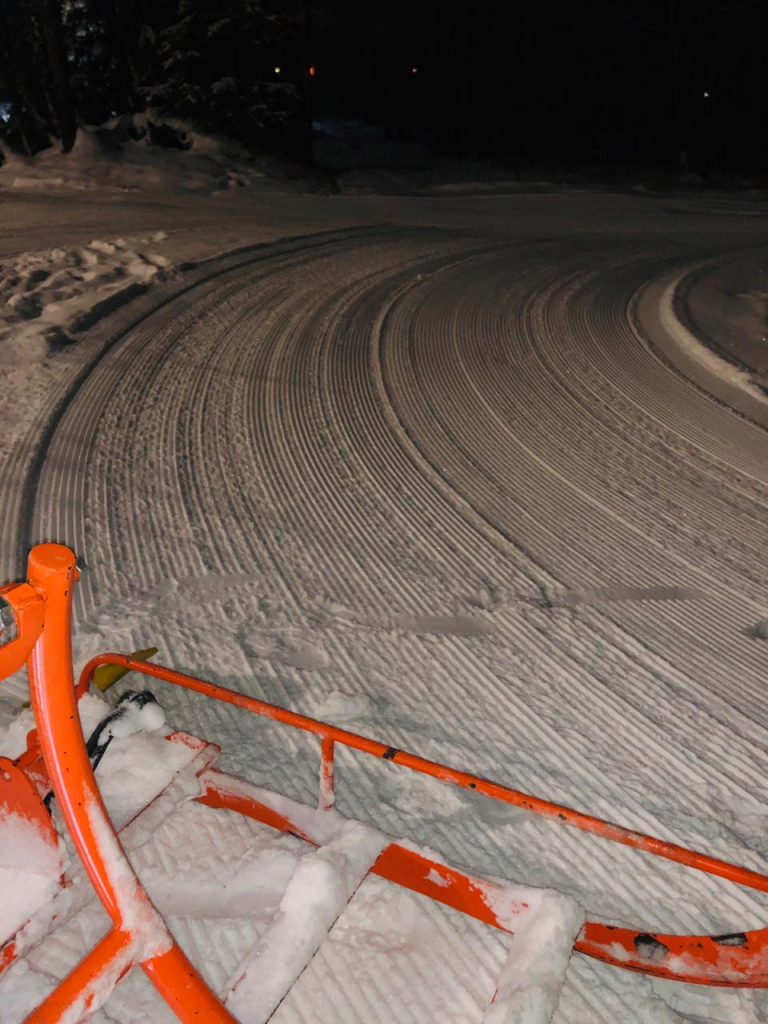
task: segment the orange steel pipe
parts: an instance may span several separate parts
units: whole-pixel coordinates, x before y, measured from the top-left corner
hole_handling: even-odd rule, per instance
[[[130,934],[112,928],[100,941],[47,997],[40,1005],[25,1018],[24,1024],[54,1024],[63,1019],[80,1021],[86,1019],[104,1002],[104,978],[109,977],[112,982],[111,988],[133,965],[136,946]]]
[[[768,929],[721,935],[692,935],[652,934],[634,929],[587,921],[573,946],[577,951],[623,969],[696,984],[745,988],[768,988]],[[472,876],[441,861],[435,861],[393,841],[382,853],[370,871],[504,931],[511,931],[509,908],[499,918],[494,891],[503,897],[503,885]],[[291,807],[302,808],[288,799],[281,804],[283,813],[264,803],[262,790],[209,768],[201,777],[205,792],[197,800],[208,806],[235,811],[316,845],[321,843],[315,827],[318,820],[302,812],[298,823],[290,818]]]
[[[77,691],[82,694],[87,689],[94,671],[103,664],[118,664],[140,673],[172,683],[293,727],[315,734],[325,741],[332,741],[403,766],[462,788],[469,789],[604,838],[764,892],[768,892],[768,876],[686,848],[521,792],[468,773],[451,768],[359,735],[159,665],[136,661],[123,655],[108,653],[93,658],[83,669]]]
[[[334,777],[334,740],[329,737],[323,737],[321,748],[321,760],[318,807],[322,810],[329,810],[335,805]]]
[[[175,941],[167,952],[141,962],[142,969],[169,1007],[184,1024],[238,1024],[237,1020],[224,1006],[203,980]]]
[[[443,862],[438,863],[423,854],[394,842],[384,849],[371,869],[371,873],[434,899],[499,929],[513,933],[508,921],[503,925],[493,907],[493,894],[503,898],[505,891],[503,884],[477,878]],[[200,777],[204,788],[198,801],[207,806],[232,810],[284,832],[288,832],[315,846],[321,845],[319,838],[313,831],[310,819],[302,827],[258,799],[256,788],[210,768]]]
[[[41,749],[55,796],[77,852],[99,897],[117,929],[129,932],[132,940],[138,942],[138,959],[166,999],[174,992],[176,1014],[187,1024],[200,1021],[200,1006],[210,1006],[206,1021],[236,1024],[235,1018],[226,1011],[182,952],[176,948],[170,933],[132,870],[109,819],[99,791],[87,753],[79,718],[71,661],[71,621],[72,587],[79,577],[74,554],[62,545],[46,544],[34,548],[29,557],[29,583],[46,602],[44,627],[28,661],[30,692]],[[106,948],[95,947],[103,952],[89,955],[90,967],[102,976],[111,962],[103,956]]]
[[[0,648],[0,675],[34,644],[29,663],[30,686],[43,758],[64,817],[88,874],[116,926],[27,1021],[74,1020],[73,1012],[89,1014],[137,959],[168,1004],[183,1022],[204,1020],[232,1024],[236,1022],[207,987],[172,938],[128,864],[104,809],[87,755],[77,713],[76,698],[87,690],[96,667],[110,663],[164,680],[321,737],[320,809],[333,806],[333,761],[336,742],[600,836],[762,891],[768,891],[767,876],[526,794],[178,672],[120,655],[104,654],[86,664],[76,689],[72,684],[70,639],[71,589],[78,576],[73,554],[59,545],[42,545],[31,552],[28,583],[0,591],[13,605],[20,637]],[[624,968],[703,984],[768,988],[768,929],[715,936],[655,935],[588,921],[574,945],[577,950]],[[490,911],[482,894],[487,883],[440,864],[442,885],[433,893],[432,863],[393,843],[381,856],[373,871],[505,929]],[[202,803],[234,809],[285,831],[303,834],[288,819],[262,804],[238,782],[209,771]],[[121,880],[119,892],[113,883],[115,867]]]

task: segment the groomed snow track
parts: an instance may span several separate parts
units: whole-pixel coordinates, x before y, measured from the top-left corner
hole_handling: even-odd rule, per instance
[[[765,645],[747,635],[768,600],[768,436],[765,425],[675,369],[641,299],[645,287],[685,262],[660,244],[557,240],[517,245],[447,231],[381,227],[330,233],[231,255],[191,272],[183,289],[128,323],[65,400],[26,491],[32,524],[24,543],[55,538],[79,550],[92,568],[81,589],[76,654],[159,644],[164,662],[563,803],[764,871],[768,868],[768,773]],[[340,809],[431,846],[474,871],[567,890],[597,917],[659,930],[728,932],[767,923],[768,908],[761,896],[515,812],[487,807],[478,799],[341,754]],[[303,739],[160,685],[155,690],[175,725],[223,745],[227,769],[300,799],[311,800],[317,755]],[[577,957],[572,961],[556,1024],[678,1020],[644,980]],[[642,600],[655,587],[687,588],[678,601]]]

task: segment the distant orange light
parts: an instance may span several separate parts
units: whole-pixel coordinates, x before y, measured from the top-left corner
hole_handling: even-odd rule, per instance
[[[282,70],[280,66],[275,66],[274,69],[274,73],[277,75],[281,74],[281,70]]]
[[[417,74],[419,70],[418,67],[412,67],[411,69],[411,73],[413,74]]]
[[[310,66],[309,69],[309,73],[310,77],[315,77],[316,73],[316,67],[314,66]]]

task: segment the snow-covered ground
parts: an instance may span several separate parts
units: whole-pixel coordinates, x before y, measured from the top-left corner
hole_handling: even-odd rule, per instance
[[[324,191],[329,187],[321,176],[296,164],[264,155],[257,158],[233,141],[201,134],[182,121],[166,120],[156,126],[149,115],[122,115],[102,125],[80,128],[71,153],[63,154],[54,146],[30,158],[13,153],[0,144],[0,190],[42,195],[55,191],[78,196],[82,202],[96,194],[147,193],[168,191],[206,195],[235,190],[291,192]],[[166,145],[158,144],[157,131],[166,136]]]
[[[47,369],[56,375],[55,356],[60,350],[76,343],[78,337],[98,320],[140,294],[154,281],[162,278],[169,265],[168,259],[152,250],[152,245],[166,237],[162,231],[149,236],[130,240],[119,238],[110,241],[95,239],[81,247],[28,253],[0,259],[0,344],[3,354],[5,393],[15,406],[27,416],[36,400],[48,398],[44,380]],[[8,444],[12,444],[12,432],[6,428],[0,449],[5,455]],[[3,408],[7,419],[14,418],[12,408]]]
[[[69,542],[90,565],[77,598],[76,662],[102,650],[159,646],[161,661],[514,786],[764,871],[768,868],[768,768],[762,695],[768,650],[754,628],[766,615],[768,442],[757,396],[733,387],[716,363],[698,361],[694,380],[681,361],[681,337],[656,300],[688,267],[756,243],[768,212],[760,205],[577,193],[397,199],[357,196],[102,194],[85,206],[54,195],[42,203],[24,192],[6,197],[0,246],[21,297],[36,268],[82,273],[83,252],[97,253],[97,282],[137,260],[156,269],[149,291],[54,351],[40,349],[19,378],[5,364],[2,535],[3,576],[19,574],[22,548],[42,538]],[[728,932],[765,923],[765,898],[487,802],[387,765],[339,755],[340,810],[395,835],[406,835],[471,870],[568,893],[595,918],[661,930]],[[406,972],[391,1005],[408,1006],[426,962],[451,963],[432,1019],[467,1023],[482,1019],[483,978],[497,977],[506,951],[456,922],[381,890],[368,880],[354,898],[352,915],[280,1012],[284,1021],[330,1021],[349,983],[353,952],[387,942],[411,957],[380,961],[383,975]],[[681,991],[574,956],[554,1019],[559,1024],[606,1022],[760,1021],[768,1010],[761,993]],[[300,737],[157,684],[172,724],[222,744],[226,769],[294,798],[312,801],[318,752]],[[255,933],[246,929],[212,981],[222,986]],[[458,927],[475,958],[468,972],[450,954]],[[64,935],[48,961],[56,975],[76,947]],[[39,279],[41,322],[63,313]],[[131,997],[116,997],[109,1020],[131,1020]],[[210,925],[178,925],[193,948]],[[8,320],[13,345],[35,320]],[[387,1017],[386,993],[368,1011]]]
[[[768,391],[768,254],[763,246],[746,254],[738,253],[732,259],[705,264],[683,282],[679,294],[682,315],[696,336],[706,338],[708,344],[737,368],[751,376],[753,383]]]

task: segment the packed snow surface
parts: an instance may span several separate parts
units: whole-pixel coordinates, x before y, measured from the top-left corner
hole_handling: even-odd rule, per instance
[[[763,871],[768,867],[768,757],[764,749],[766,643],[756,626],[768,615],[768,419],[760,395],[725,378],[722,366],[681,351],[674,324],[661,322],[659,296],[688,269],[763,242],[767,209],[756,203],[575,193],[421,198],[285,196],[116,198],[101,190],[73,216],[62,201],[41,202],[11,188],[0,251],[23,268],[22,250],[80,252],[95,238],[169,260],[142,296],[76,337],[76,344],[36,354],[3,392],[2,556],[6,577],[22,572],[21,550],[43,538],[69,542],[90,565],[76,596],[75,653],[78,665],[100,650],[160,647],[158,660],[432,758]],[[430,847],[474,872],[562,892],[597,918],[652,930],[721,933],[765,925],[764,896],[619,847],[371,758],[337,748],[337,800],[343,814]],[[386,1019],[480,1024],[510,952],[502,934],[368,877],[273,1017],[278,1024]],[[245,918],[195,870],[195,835],[207,832],[208,809],[185,803],[133,854],[160,908],[221,993],[270,926],[303,848],[220,816],[201,863],[216,864],[241,895],[263,869],[263,898],[242,899]],[[555,1024],[723,1020],[757,1024],[768,1012],[764,993],[674,990],[574,955],[554,1015]],[[317,796],[318,743],[299,733],[152,681],[171,723],[222,745],[226,770],[310,804]],[[74,914],[12,974],[31,999],[68,970],[105,922]],[[108,1001],[109,1020],[165,1019],[133,973]],[[11,347],[34,322],[19,316],[20,298],[7,311]],[[143,792],[138,763],[135,787],[119,772],[113,789]],[[112,743],[153,743],[163,739],[143,734]],[[13,680],[5,695],[24,700],[22,681]]]

